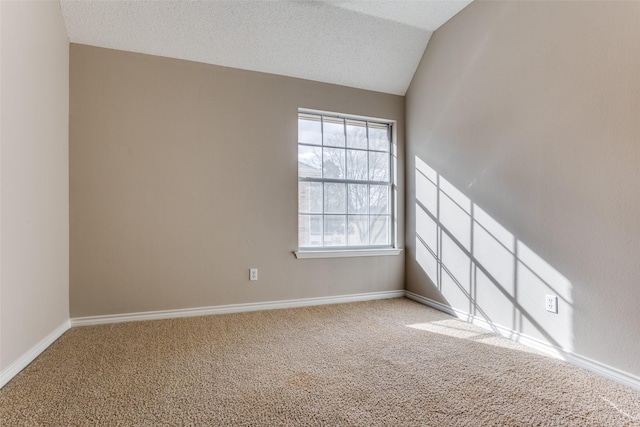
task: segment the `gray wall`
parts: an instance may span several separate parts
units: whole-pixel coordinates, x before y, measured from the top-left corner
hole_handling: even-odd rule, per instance
[[[8,367],[21,356],[69,319],[69,228],[68,149],[69,45],[59,4],[55,2],[1,2],[1,97],[0,228],[0,371]]]
[[[404,97],[390,95],[272,75],[72,44],[70,67],[70,300],[72,317],[318,297],[404,289],[404,256],[297,260],[292,253],[297,247],[297,109],[301,107],[398,120],[399,158],[403,158]],[[403,242],[404,199],[400,196],[400,246]],[[248,282],[248,268],[259,268],[259,282]],[[403,169],[400,163],[399,195],[403,195]]]
[[[407,95],[407,289],[539,340],[640,376],[638,305],[640,301],[640,80],[637,75],[640,68],[640,2],[475,2],[434,33]],[[544,308],[544,294],[560,296],[559,314],[547,313]]]

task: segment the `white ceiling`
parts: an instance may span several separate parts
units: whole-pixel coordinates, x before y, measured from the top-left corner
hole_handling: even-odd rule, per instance
[[[175,58],[319,81],[401,95],[405,94],[432,32],[469,4],[472,0],[395,0],[321,1],[297,0],[133,1],[82,1],[60,0],[70,42],[76,43]]]

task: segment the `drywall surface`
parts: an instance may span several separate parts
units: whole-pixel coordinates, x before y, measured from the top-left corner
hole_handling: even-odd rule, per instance
[[[505,328],[636,376],[640,375],[640,322],[637,317],[640,300],[640,120],[640,44],[640,2],[474,2],[434,33],[407,94],[407,289]],[[544,303],[547,293],[559,297],[558,314],[546,312]]]
[[[72,317],[138,312],[340,295],[404,289],[404,256],[324,259],[296,259],[293,253],[297,248],[297,117],[298,107],[398,120],[399,158],[403,159],[404,97],[396,96],[295,79],[204,64],[71,44],[70,79],[70,300]],[[400,245],[403,245],[404,170],[399,162]],[[249,271],[252,266],[259,269],[259,281],[249,281]]]
[[[68,145],[69,45],[59,4],[55,2],[2,2],[1,19],[2,60],[1,71],[1,141],[0,194],[1,202],[0,323],[0,372],[69,319],[69,298]]]

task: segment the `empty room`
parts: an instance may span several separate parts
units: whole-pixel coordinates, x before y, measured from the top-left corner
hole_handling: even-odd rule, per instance
[[[640,9],[640,2],[431,0],[0,1],[0,426],[314,425],[367,426],[640,426]]]

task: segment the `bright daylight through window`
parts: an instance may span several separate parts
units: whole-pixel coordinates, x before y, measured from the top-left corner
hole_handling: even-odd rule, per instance
[[[349,118],[300,111],[298,118],[298,245],[300,250],[393,248],[393,200],[392,123],[355,118]]]

